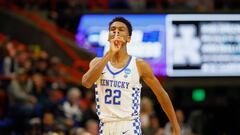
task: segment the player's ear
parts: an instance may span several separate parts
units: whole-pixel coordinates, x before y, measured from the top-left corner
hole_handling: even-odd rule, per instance
[[[111,37],[109,33],[108,38],[107,40],[110,41],[110,37]]]
[[[128,36],[127,39],[128,44],[129,43],[131,39],[131,36]]]

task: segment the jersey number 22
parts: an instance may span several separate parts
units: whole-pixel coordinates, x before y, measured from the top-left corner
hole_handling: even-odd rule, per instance
[[[109,104],[120,105],[121,104],[120,100],[121,96],[121,91],[120,90],[116,90],[106,89],[105,92],[105,104]]]

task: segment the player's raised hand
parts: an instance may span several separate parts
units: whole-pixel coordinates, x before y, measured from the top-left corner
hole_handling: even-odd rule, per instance
[[[120,50],[125,41],[124,41],[122,37],[118,36],[116,36],[112,39],[110,39],[110,50],[109,51],[114,55]]]

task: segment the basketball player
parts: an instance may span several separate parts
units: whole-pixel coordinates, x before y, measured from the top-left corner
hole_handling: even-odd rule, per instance
[[[88,88],[92,87],[93,84],[95,84],[95,90],[97,114],[99,116],[100,122],[99,135],[141,135],[141,127],[139,115],[140,111],[140,95],[141,89],[140,78],[142,78],[145,82],[152,90],[156,96],[163,109],[168,117],[172,125],[173,129],[173,135],[180,135],[180,128],[177,121],[173,106],[168,95],[163,88],[157,79],[154,75],[151,68],[148,63],[141,59],[131,56],[127,52],[127,43],[129,43],[131,39],[132,31],[132,27],[129,21],[122,17],[115,17],[109,24],[109,35],[108,40],[110,43],[110,48],[106,54],[101,58],[94,58],[90,63],[90,68],[84,75],[82,79],[82,85]]]

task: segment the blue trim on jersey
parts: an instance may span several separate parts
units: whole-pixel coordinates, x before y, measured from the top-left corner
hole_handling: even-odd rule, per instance
[[[130,56],[130,57],[127,64],[124,68],[119,71],[114,73],[115,72],[111,71],[111,68],[110,70],[108,63],[107,66],[106,64],[107,68],[111,74],[116,75],[120,73],[125,69],[127,68],[130,63],[130,62],[132,58],[132,56]]]
[[[96,108],[96,113],[99,117],[101,113],[100,112],[100,107],[99,98],[99,94],[96,88],[95,89],[95,94]],[[98,85],[94,86],[97,87],[97,86]]]
[[[140,109],[140,100],[139,102],[140,96],[140,88],[132,88],[133,91],[132,96],[132,107],[133,111],[132,116],[139,116],[140,112],[139,113]]]
[[[104,123],[101,121],[100,120],[99,127],[99,134],[97,135],[103,135],[103,133]]]
[[[133,123],[134,135],[142,135],[141,127],[141,123],[140,118],[136,118],[138,119],[135,119]]]

